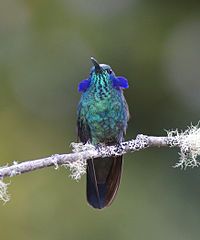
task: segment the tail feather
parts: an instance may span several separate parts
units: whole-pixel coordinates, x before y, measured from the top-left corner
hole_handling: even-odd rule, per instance
[[[119,187],[121,177],[122,169],[122,156],[118,156],[120,157],[104,158],[105,159],[100,158],[92,160],[88,160],[87,167],[87,200],[90,205],[95,208],[101,209],[110,205],[115,197],[118,189]]]

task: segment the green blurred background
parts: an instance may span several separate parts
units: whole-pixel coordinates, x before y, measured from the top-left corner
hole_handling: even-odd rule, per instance
[[[130,87],[125,93],[130,109],[131,117],[126,139],[134,138],[138,133],[157,135],[165,134],[164,129],[183,129],[192,122],[197,123],[200,118],[199,97],[200,85],[200,2],[194,1],[104,0],[26,0],[0,0],[0,7],[0,166],[15,161],[29,160],[57,153],[71,152],[70,143],[76,140],[76,107],[80,96],[77,91],[78,82],[87,77],[91,64],[89,58],[94,55],[101,63],[109,63],[117,74],[127,77]],[[87,205],[85,197],[85,176],[77,183],[69,178],[69,172],[63,168],[56,171],[52,168],[42,170],[5,180],[11,183],[9,190],[12,200],[5,205],[0,204],[0,239],[31,240],[98,239],[119,239],[178,240],[199,239],[200,231],[199,225],[200,219],[200,169],[181,170],[172,168],[178,159],[177,151],[173,149],[149,149],[141,152],[126,155],[125,160],[123,177],[118,195],[111,207],[102,211],[95,211]]]

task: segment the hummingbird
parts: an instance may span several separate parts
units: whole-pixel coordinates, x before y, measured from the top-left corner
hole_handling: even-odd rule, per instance
[[[99,64],[95,58],[91,57],[91,59],[93,66],[90,71],[89,77],[86,79],[81,81],[78,86],[78,91],[82,93],[77,111],[77,122],[78,138],[83,144],[90,143],[94,145],[98,148],[102,144],[107,146],[119,144],[123,141],[126,131],[129,118],[129,112],[127,103],[123,94],[123,89],[128,88],[128,82],[126,78],[119,76],[117,77],[109,65],[103,64]],[[107,207],[111,204],[115,197],[118,190],[122,173],[123,161],[122,156],[113,157],[90,159],[87,162],[87,168],[86,187],[87,201],[93,208],[100,209]]]

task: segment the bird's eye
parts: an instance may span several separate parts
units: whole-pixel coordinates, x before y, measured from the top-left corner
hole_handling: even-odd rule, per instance
[[[112,69],[108,69],[106,70],[110,75],[112,73]]]

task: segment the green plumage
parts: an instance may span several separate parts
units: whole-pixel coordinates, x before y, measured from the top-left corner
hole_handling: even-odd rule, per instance
[[[101,64],[92,68],[89,79],[84,82],[88,84],[82,95],[78,108],[78,135],[81,141],[85,143],[88,141],[95,145],[102,143],[108,145],[115,144],[122,141],[127,127],[127,123],[129,116],[127,104],[123,95],[122,88],[115,84],[117,83],[116,77],[109,66]],[[102,208],[110,204],[116,194],[120,181],[122,166],[122,159],[120,156],[119,159],[115,158],[109,158],[90,160],[88,162],[87,175],[87,198],[89,203],[96,208]]]
[[[91,87],[82,95],[79,107],[79,116],[83,123],[90,126],[90,131],[91,137],[90,141],[94,144],[102,143],[117,142],[121,140],[126,129],[127,123],[127,106],[124,98],[121,91],[113,88],[112,83],[109,78],[109,76],[106,72],[105,74],[98,76],[92,76]]]

